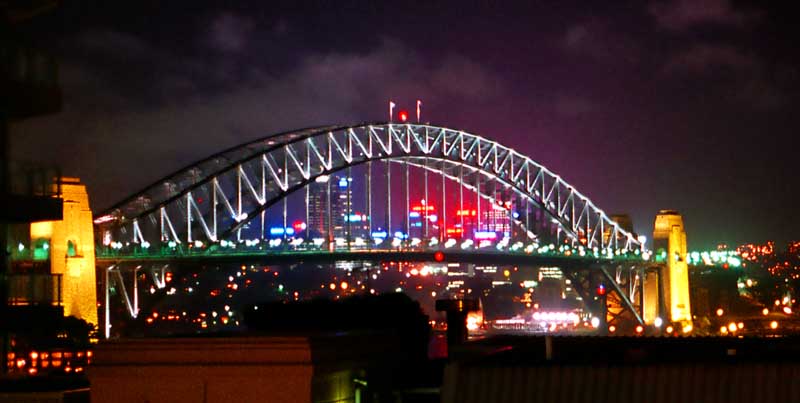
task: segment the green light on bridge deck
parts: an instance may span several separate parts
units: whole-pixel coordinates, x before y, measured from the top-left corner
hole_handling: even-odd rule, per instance
[[[42,239],[40,239],[34,242],[33,251],[33,260],[41,261],[50,259],[49,252],[49,243]]]
[[[701,256],[699,252],[695,251],[693,252],[691,252],[690,257],[693,263],[694,264],[698,263],[701,259]]]

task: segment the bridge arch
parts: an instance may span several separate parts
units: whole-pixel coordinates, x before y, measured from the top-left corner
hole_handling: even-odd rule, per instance
[[[137,244],[215,242],[230,238],[246,223],[258,217],[261,212],[323,175],[330,175],[353,166],[381,161],[417,166],[454,179],[453,170],[466,169],[477,177],[499,182],[540,209],[561,229],[566,240],[574,244],[581,243],[590,248],[641,249],[641,245],[635,237],[621,228],[587,198],[559,176],[526,156],[497,142],[459,130],[423,124],[364,123],[350,126],[333,126],[298,130],[267,137],[226,150],[168,176],[106,211],[95,222],[104,244]],[[479,178],[472,190],[481,195]],[[441,170],[431,166],[431,160],[440,162]]]

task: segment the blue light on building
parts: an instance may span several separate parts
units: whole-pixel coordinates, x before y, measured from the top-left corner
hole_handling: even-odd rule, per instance
[[[290,227],[285,228],[281,227],[271,227],[269,230],[270,235],[290,235],[290,236],[295,234],[295,232],[294,228]]]

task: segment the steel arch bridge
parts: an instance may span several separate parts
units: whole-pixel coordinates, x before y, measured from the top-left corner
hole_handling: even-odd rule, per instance
[[[642,280],[623,281],[620,268],[643,264],[651,255],[633,234],[624,230],[589,199],[555,173],[521,153],[492,140],[465,131],[423,124],[366,123],[353,125],[309,128],[273,135],[220,152],[168,176],[110,208],[95,220],[98,262],[111,270],[124,264],[150,263],[162,266],[171,262],[210,259],[343,259],[384,259],[388,253],[420,259],[435,251],[457,252],[460,260],[500,254],[548,263],[556,258],[562,267],[603,265],[601,281],[608,280],[641,324],[635,301]],[[472,241],[466,229],[478,232],[488,224],[480,221],[490,213],[507,218],[506,232],[494,240]],[[290,234],[289,211],[296,213],[299,207],[308,224],[312,215],[322,215],[320,231],[304,238]],[[409,216],[412,191],[424,197],[420,235],[415,238]],[[331,200],[331,175],[346,172],[346,190],[341,200]],[[312,186],[321,186],[326,211],[320,212],[310,206]],[[362,191],[354,197],[351,185],[353,170],[360,170],[365,179]],[[366,213],[353,223],[354,198],[359,198]],[[337,202],[345,205],[343,221],[332,209]],[[276,235],[268,228],[277,219],[283,232]],[[441,213],[433,221],[428,212],[434,203]],[[461,231],[450,235],[448,226],[458,226]],[[297,203],[288,201],[302,196],[303,189],[306,196]],[[456,214],[447,215],[448,208],[456,207]],[[128,303],[132,317],[138,311]],[[614,265],[616,274],[605,270]],[[357,234],[354,225],[364,230]]]
[[[480,136],[453,129],[419,124],[361,124],[357,125],[305,129],[271,136],[224,151],[168,176],[113,207],[95,220],[104,247],[113,245],[120,250],[124,249],[187,245],[200,241],[204,245],[240,237],[240,229],[289,195],[320,178],[354,166],[380,161],[418,167],[454,181],[479,195],[478,199],[490,200],[496,196],[489,193],[485,183],[496,182],[542,212],[557,229],[557,244],[566,239],[570,245],[617,254],[644,250],[640,242],[630,233],[621,228],[579,191],[542,165],[508,147]]]

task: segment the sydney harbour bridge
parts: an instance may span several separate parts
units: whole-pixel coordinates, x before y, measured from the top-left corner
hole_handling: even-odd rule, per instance
[[[205,300],[238,288],[242,274],[273,270],[275,276],[298,265],[327,266],[349,274],[335,274],[330,290],[376,293],[368,282],[390,269],[402,273],[398,284],[409,289],[411,277],[429,273],[439,287],[428,294],[445,298],[464,296],[465,291],[447,284],[483,269],[496,284],[533,290],[550,273],[557,272],[568,286],[558,292],[573,295],[580,308],[570,309],[569,320],[588,322],[598,332],[639,332],[649,326],[691,329],[688,302],[670,302],[685,291],[664,263],[659,263],[629,227],[613,218],[558,175],[527,156],[490,139],[458,130],[424,124],[367,123],[354,125],[309,128],[272,135],[215,154],[163,178],[95,217],[95,226],[98,276],[103,276],[106,338],[117,321],[159,322],[155,307],[177,294],[194,291],[189,285],[171,286],[173,278],[196,279],[207,271],[229,266],[243,271],[223,276],[219,288],[204,289]],[[279,284],[289,300],[311,295],[301,287]],[[540,306],[518,301],[525,309],[515,317],[530,317]],[[313,287],[327,291],[328,280],[319,280]],[[213,316],[201,314],[204,329]],[[670,238],[670,256],[679,243]],[[177,309],[173,316],[193,316]]]

